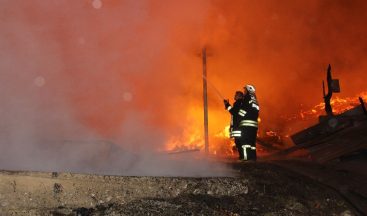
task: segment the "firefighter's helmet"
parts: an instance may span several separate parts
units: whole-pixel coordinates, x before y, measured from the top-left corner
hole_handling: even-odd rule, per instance
[[[246,85],[245,88],[249,93],[255,93],[255,87],[252,85]]]

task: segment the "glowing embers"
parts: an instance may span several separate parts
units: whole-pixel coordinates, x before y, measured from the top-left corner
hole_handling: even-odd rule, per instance
[[[278,132],[272,131],[266,131],[265,134],[269,137],[273,137],[277,139],[278,140],[282,139],[281,138],[277,133]]]
[[[203,149],[204,145],[203,132],[203,126],[202,119],[203,112],[201,107],[191,107],[184,116],[186,116],[186,119],[182,119],[182,124],[186,125],[180,133],[174,135],[169,138],[165,146],[167,151],[172,152],[189,151],[187,150]]]
[[[359,105],[360,105],[360,103],[358,97],[362,97],[362,99],[366,101],[367,99],[367,91],[365,91],[353,97],[347,97],[343,98],[337,97],[331,99],[331,104],[333,111],[334,115],[340,114]],[[284,118],[289,121],[296,120],[307,120],[316,118],[321,115],[325,115],[325,106],[324,102],[320,102],[322,103],[316,105],[308,110],[301,110],[298,114],[294,115],[285,116]]]
[[[169,138],[165,146],[165,151],[171,153],[190,152],[197,151],[204,152],[204,140],[203,117],[203,111],[201,106],[190,107],[185,115],[187,119],[183,119],[183,123],[185,126],[181,132],[174,135]],[[213,129],[218,124],[215,118],[221,118],[213,115],[210,120],[211,124],[209,126],[211,130],[209,130],[209,151],[210,155],[214,155],[222,157],[232,156],[234,153],[232,149],[233,145],[229,136],[229,126],[225,126],[223,130],[217,130]]]

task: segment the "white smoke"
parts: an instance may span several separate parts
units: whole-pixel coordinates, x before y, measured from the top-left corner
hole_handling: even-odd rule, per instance
[[[181,176],[228,175],[223,166],[204,159],[202,155],[195,154],[171,155],[156,151],[162,148],[167,138],[167,133],[162,128],[154,126],[152,114],[164,111],[164,103],[141,105],[152,92],[145,92],[136,86],[151,81],[153,76],[162,76],[165,72],[155,75],[154,70],[167,47],[168,29],[173,21],[157,19],[152,21],[150,8],[154,1],[104,1],[98,0],[86,1],[45,1],[41,0],[21,1],[1,1],[0,41],[0,169],[85,172],[124,175],[177,175]],[[207,3],[199,4],[194,1],[176,5],[167,0],[167,6],[176,11],[183,5],[188,11],[191,6],[196,10],[205,9]],[[106,135],[92,125],[111,126],[113,132]],[[182,21],[186,19],[186,12],[175,16]],[[198,21],[204,17],[198,16]],[[189,22],[197,23],[194,19]]]

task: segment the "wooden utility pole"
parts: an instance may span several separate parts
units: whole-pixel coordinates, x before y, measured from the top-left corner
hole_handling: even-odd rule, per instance
[[[205,153],[208,154],[209,152],[209,144],[208,127],[208,106],[207,87],[207,77],[206,66],[207,62],[206,59],[207,57],[206,52],[206,48],[204,47],[202,51],[203,69],[203,93],[204,111],[204,130],[205,148]]]

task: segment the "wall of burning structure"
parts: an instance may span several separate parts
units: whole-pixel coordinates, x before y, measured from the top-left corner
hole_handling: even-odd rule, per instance
[[[28,158],[18,162],[36,169],[44,166],[44,161],[54,161],[50,168],[73,166],[68,161],[78,168],[100,157],[100,140],[107,140],[138,155],[142,152],[161,151],[178,148],[197,148],[202,146],[202,86],[200,50],[205,45],[208,49],[208,80],[229,98],[247,82],[256,85],[261,106],[262,132],[270,130],[288,134],[290,123],[279,116],[293,114],[312,107],[322,101],[321,82],[324,77],[327,64],[332,63],[335,75],[342,81],[342,97],[355,95],[365,90],[366,49],[367,45],[365,25],[367,4],[361,0],[346,1],[316,0],[302,2],[286,1],[281,4],[274,0],[252,2],[236,0],[228,2],[223,0],[185,1],[112,0],[106,1],[19,1],[2,1],[0,25],[1,121],[1,147],[7,153],[0,160],[9,167],[18,163],[16,158]],[[209,85],[209,123],[213,151],[223,151],[222,141],[216,141],[215,135],[220,134],[228,123],[229,117],[223,108],[222,101]],[[126,154],[128,161],[110,162],[118,167],[137,159]],[[64,146],[68,143],[74,143],[72,148]]]

